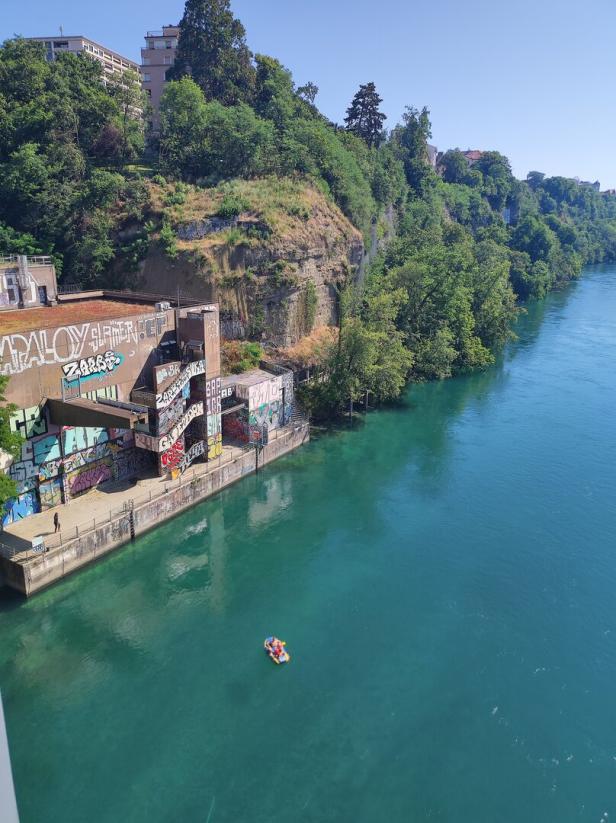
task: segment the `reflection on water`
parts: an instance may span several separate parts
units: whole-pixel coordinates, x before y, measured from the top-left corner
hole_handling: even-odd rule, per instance
[[[457,823],[598,820],[605,811],[616,819],[613,791],[615,725],[611,694],[616,672],[616,624],[613,612],[616,456],[614,359],[616,355],[616,270],[596,269],[577,285],[530,307],[517,326],[518,338],[485,373],[411,388],[399,405],[369,415],[355,425],[316,436],[311,444],[152,532],[101,562],[24,604],[7,594],[1,605],[0,667],[22,822],[203,820],[213,808],[211,823],[372,822],[376,820],[453,820]],[[291,666],[275,668],[262,652],[262,638],[273,632],[289,641]],[[282,802],[271,786],[284,787]]]

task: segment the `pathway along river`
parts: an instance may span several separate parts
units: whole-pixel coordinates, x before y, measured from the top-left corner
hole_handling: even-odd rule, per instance
[[[94,823],[192,821],[200,823],[367,823],[441,820],[449,823],[606,821],[616,818],[616,267],[597,267],[568,289],[530,307],[501,363],[481,375],[411,388],[403,406],[369,415],[355,430],[330,434],[141,539],[132,546],[24,604],[9,595],[0,608],[0,670],[22,823]],[[262,638],[273,632],[287,640],[294,659],[288,667],[274,667],[263,654]]]

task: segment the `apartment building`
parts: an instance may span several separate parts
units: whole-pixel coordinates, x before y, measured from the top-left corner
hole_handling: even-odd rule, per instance
[[[98,61],[103,67],[104,78],[108,78],[118,73],[122,74],[129,71],[139,74],[140,68],[137,63],[98,43],[83,36],[40,37],[28,38],[34,41],[41,42],[45,45],[47,61],[54,61],[57,54],[68,52],[77,54],[82,53]]]
[[[145,39],[145,47],[141,49],[142,63],[142,85],[149,98],[152,109],[152,126],[155,133],[159,128],[159,113],[160,103],[166,81],[166,73],[174,63],[177,50],[179,35],[179,26],[167,25],[160,30],[147,32]]]

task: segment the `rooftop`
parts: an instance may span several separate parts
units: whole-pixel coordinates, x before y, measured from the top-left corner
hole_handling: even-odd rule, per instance
[[[141,303],[134,303],[100,299],[69,302],[60,305],[48,307],[27,308],[0,312],[0,335],[20,332],[19,333],[43,329],[89,322],[94,322],[154,312],[154,306]]]
[[[272,380],[276,376],[271,373],[260,369],[254,369],[247,372],[242,373],[238,375],[233,375],[232,378],[224,378],[229,381],[223,385],[239,385],[245,387],[257,385],[263,382]]]

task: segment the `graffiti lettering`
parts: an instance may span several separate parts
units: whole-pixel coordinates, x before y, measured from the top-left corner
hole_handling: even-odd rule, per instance
[[[30,368],[56,364],[66,364],[88,358],[90,354],[114,350],[126,343],[138,344],[143,337],[161,333],[167,322],[166,315],[162,314],[151,318],[150,326],[146,326],[146,321],[122,320],[118,319],[97,323],[88,323],[34,331],[24,334],[14,334],[0,337],[0,353],[1,373],[7,375],[17,375]]]
[[[153,371],[154,386],[157,391],[162,384],[169,380],[178,376],[181,370],[181,364],[178,362],[174,362],[161,365],[154,368]]]
[[[178,439],[184,432],[190,423],[198,417],[202,417],[204,413],[204,407],[202,401],[191,405],[186,411],[169,433],[159,438],[138,432],[135,436],[135,444],[140,448],[160,453],[168,450]]]
[[[184,456],[177,467],[182,474],[197,458],[205,455],[206,445],[204,441],[199,441],[194,444]]]
[[[166,470],[170,471],[178,467],[184,456],[184,443],[181,437],[177,442],[172,445],[167,451],[161,454],[161,464]]]
[[[204,360],[190,362],[184,370],[164,392],[156,394],[156,408],[160,410],[166,408],[184,388],[192,378],[205,373],[205,367],[206,365]]]
[[[105,353],[68,363],[62,367],[66,380],[70,382],[79,379],[87,379],[112,372],[123,362],[124,356],[108,349]]]
[[[107,459],[68,476],[68,488],[71,496],[75,496],[80,494],[95,486],[112,479],[111,461]]]

